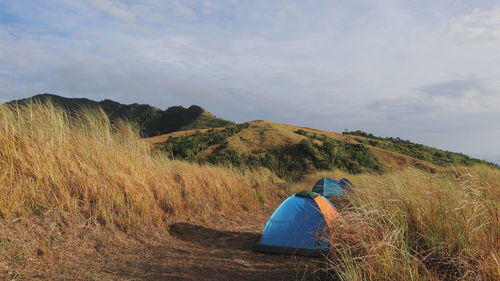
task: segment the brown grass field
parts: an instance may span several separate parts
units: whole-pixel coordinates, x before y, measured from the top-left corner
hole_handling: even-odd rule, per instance
[[[251,171],[167,160],[164,156],[152,153],[148,142],[140,139],[134,127],[126,123],[111,124],[103,112],[84,112],[74,117],[50,105],[33,104],[22,108],[10,108],[0,105],[0,280],[308,280],[312,279],[349,280],[500,280],[500,170],[486,166],[454,167],[432,174],[413,168],[402,169],[382,175],[367,174],[351,175],[338,171],[308,175],[303,182],[287,184],[266,170]],[[319,176],[350,177],[357,190],[336,203],[343,216],[329,232],[333,252],[325,259],[319,260],[258,254],[251,250],[266,219],[283,199],[297,190],[308,189]],[[244,142],[261,135],[247,134],[238,140]],[[275,132],[271,125],[268,134],[286,134],[285,129]],[[264,138],[261,144],[268,145]]]

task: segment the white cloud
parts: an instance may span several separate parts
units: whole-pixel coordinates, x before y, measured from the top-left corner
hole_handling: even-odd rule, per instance
[[[131,12],[129,7],[118,0],[90,0],[90,3],[100,10],[101,11],[108,15],[118,19],[133,20],[135,16]]]
[[[450,27],[452,32],[457,36],[461,36],[469,40],[474,40],[472,44],[478,40],[500,40],[500,6],[490,10],[486,10],[476,9],[470,13],[462,16],[456,17],[452,20]]]

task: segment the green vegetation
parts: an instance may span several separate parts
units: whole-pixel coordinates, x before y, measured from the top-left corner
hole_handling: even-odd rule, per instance
[[[156,146],[156,149],[169,153],[173,159],[188,160],[194,160],[197,154],[202,151],[213,145],[220,144],[229,137],[237,133],[243,129],[248,128],[249,124],[247,123],[242,123],[244,124],[232,125],[220,130],[216,129],[212,129],[203,133],[197,132],[191,135],[176,137],[170,137],[164,144]]]
[[[213,128],[218,127],[224,127],[235,123],[217,118],[200,107],[195,105],[185,108],[181,106],[172,106],[165,111],[149,105],[136,103],[128,105],[122,104],[108,99],[98,102],[84,98],[68,98],[50,94],[41,94],[25,99],[12,101],[6,104],[13,105],[26,105],[33,102],[44,104],[50,102],[59,107],[61,107],[73,114],[77,114],[83,110],[91,110],[102,109],[112,121],[121,120],[126,120],[137,124],[140,128],[143,135],[148,136],[153,136],[181,130]]]
[[[292,181],[300,180],[304,174],[316,170],[325,170],[340,169],[354,174],[369,171],[382,172],[382,166],[367,147],[361,144],[353,144],[336,140],[323,135],[310,135],[302,130],[295,132],[308,138],[296,144],[284,146],[277,149],[255,154],[244,153],[231,147],[227,139],[250,126],[246,123],[227,127],[223,129],[213,129],[203,133],[199,132],[190,135],[178,137],[169,137],[165,143],[158,145],[156,149],[168,153],[172,159],[205,161],[213,164],[254,169],[258,167],[263,167],[267,168],[280,177]],[[203,159],[199,158],[198,154],[214,145],[214,150]]]
[[[372,134],[358,130],[356,131],[352,131],[342,132],[346,135],[359,136],[354,138],[359,142],[384,149],[397,152],[406,155],[422,160],[427,161],[440,166],[457,165],[461,165],[470,166],[476,164],[486,164],[494,167],[498,166],[486,161],[473,158],[461,153],[457,153],[446,151],[415,143],[403,139],[390,137],[384,138],[375,136]]]
[[[367,147],[361,144],[356,144],[340,141],[323,135],[309,134],[303,130],[298,130],[296,133],[307,137],[312,141],[305,140],[300,143],[309,153],[316,168],[322,170],[329,170],[335,168],[339,168],[354,174],[360,173],[366,171],[371,171],[382,172],[382,165],[378,162],[376,158]],[[311,140],[316,140],[322,142],[319,144]]]

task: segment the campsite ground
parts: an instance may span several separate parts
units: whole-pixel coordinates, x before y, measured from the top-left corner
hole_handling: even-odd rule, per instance
[[[97,230],[86,232],[82,229],[73,239],[63,238],[61,244],[56,243],[57,250],[44,250],[40,252],[40,260],[29,266],[12,271],[6,280],[178,280],[313,280],[322,278],[315,269],[322,260],[303,257],[262,254],[253,251],[253,246],[258,242],[260,229],[265,221],[263,217],[223,226],[219,224],[201,225],[190,222],[176,222],[171,224],[169,230],[170,235],[158,235],[142,236],[132,239],[126,235],[104,233]]]

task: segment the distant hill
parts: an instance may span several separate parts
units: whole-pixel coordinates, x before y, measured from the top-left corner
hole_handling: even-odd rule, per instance
[[[156,150],[166,152],[171,158],[176,159],[251,168],[263,167],[268,169],[280,177],[291,180],[300,180],[304,175],[323,170],[340,169],[354,174],[363,172],[382,173],[389,170],[407,167],[414,167],[433,172],[450,165],[462,165],[485,164],[498,167],[494,164],[470,157],[466,155],[442,150],[396,138],[382,138],[360,131],[338,133],[259,120],[238,124],[218,118],[196,105],[185,108],[181,106],[174,106],[164,110],[145,104],[134,104],[126,105],[111,100],[95,101],[83,98],[69,98],[48,94],[42,94],[25,99],[12,101],[7,104],[21,105],[31,102],[51,102],[72,112],[77,112],[86,108],[102,108],[112,120],[123,119],[135,122],[139,125],[143,133],[154,146]]]
[[[445,166],[452,165],[494,164],[472,158],[460,153],[455,153],[405,141],[398,138],[378,138],[360,131],[352,132],[346,132],[342,134],[260,120],[211,130],[195,130],[179,132],[159,136],[149,139],[157,148],[170,154],[172,158],[237,166],[260,167],[268,168],[280,177],[295,180],[299,179],[306,174],[322,170],[340,169],[353,173],[371,172],[382,173],[388,170],[413,166],[425,170],[434,172]]]
[[[473,158],[461,153],[452,152],[438,149],[425,145],[414,143],[408,140],[404,140],[397,137],[386,137],[386,138],[375,136],[372,134],[358,130],[356,131],[347,131],[342,133],[345,135],[352,136],[357,141],[364,144],[383,149],[393,151],[432,163],[440,166],[459,165],[464,165],[469,166],[475,164],[486,164],[494,166],[498,165],[486,161]]]
[[[128,105],[119,103],[112,100],[106,99],[99,102],[84,98],[68,98],[51,94],[40,94],[24,99],[10,101],[6,104],[15,104],[22,105],[31,102],[39,102],[44,103],[50,101],[54,104],[64,108],[71,112],[77,112],[86,108],[95,108],[100,107],[106,112],[111,120],[123,119],[137,123],[140,127],[143,135],[150,137],[182,130],[198,129],[222,127],[234,124],[233,122],[221,119],[216,117],[199,106],[193,105],[188,108],[180,106],[172,106],[165,110],[162,110],[146,104],[138,104],[136,103]]]

